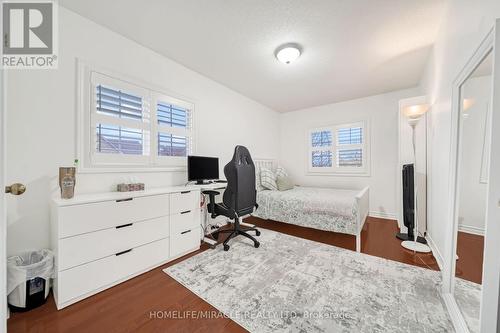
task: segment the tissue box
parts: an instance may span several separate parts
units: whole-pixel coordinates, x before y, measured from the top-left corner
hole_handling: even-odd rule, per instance
[[[143,191],[145,188],[145,184],[143,183],[131,183],[129,184],[123,183],[117,185],[117,191],[120,192],[140,191]]]

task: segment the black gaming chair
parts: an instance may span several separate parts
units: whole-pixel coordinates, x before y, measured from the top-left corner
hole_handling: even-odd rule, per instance
[[[208,211],[212,218],[222,215],[234,220],[234,228],[225,230],[219,230],[216,234],[226,233],[230,233],[223,243],[225,252],[229,250],[228,241],[238,235],[242,235],[252,240],[256,249],[260,244],[257,240],[245,231],[256,231],[256,236],[260,236],[260,231],[253,227],[243,230],[241,228],[242,216],[252,213],[258,207],[256,200],[255,167],[250,154],[247,148],[243,146],[236,146],[232,160],[224,166],[224,171],[227,181],[227,185],[223,197],[223,203],[215,203],[215,196],[221,193],[214,191],[203,191],[203,194],[209,195]]]

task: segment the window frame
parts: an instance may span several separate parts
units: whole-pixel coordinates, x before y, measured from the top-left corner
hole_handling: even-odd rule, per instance
[[[370,164],[371,160],[370,155],[370,146],[371,140],[368,120],[362,120],[353,122],[336,124],[327,126],[315,127],[311,128],[306,131],[307,158],[306,173],[310,175],[328,175],[351,176],[370,176]],[[338,161],[339,151],[345,149],[351,149],[354,148],[362,148],[362,167],[339,166]],[[354,127],[361,127],[363,140],[361,144],[350,144],[338,145],[338,130],[345,128],[352,128]],[[312,167],[312,152],[317,150],[332,151],[332,167]],[[312,134],[321,131],[330,131],[332,134],[332,142],[331,146],[321,147],[313,147],[312,142]]]
[[[84,173],[131,172],[185,171],[187,167],[187,155],[196,154],[195,139],[195,105],[186,98],[172,93],[167,93],[153,86],[111,71],[99,68],[78,60],[77,65],[77,120],[76,157],[79,161],[78,166],[78,171]],[[164,101],[187,109],[189,113],[188,124],[188,129],[174,128],[172,135],[181,132],[189,138],[186,156],[158,156],[158,130],[156,100]],[[98,123],[143,130],[147,132],[143,142],[149,150],[149,155],[113,154],[100,153],[96,151],[96,128]],[[98,113],[96,108],[97,100],[95,89],[100,84],[114,88],[122,89],[142,97],[143,110],[146,114],[146,120],[140,121],[115,117]]]

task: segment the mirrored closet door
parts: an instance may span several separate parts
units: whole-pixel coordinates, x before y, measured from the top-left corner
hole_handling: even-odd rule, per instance
[[[482,40],[478,40],[478,48],[472,51],[470,57],[452,84],[451,142],[450,197],[451,202],[449,216],[452,227],[449,235],[451,239],[445,253],[443,272],[443,297],[457,332],[500,332],[500,324],[498,317],[500,310],[500,256],[499,252],[500,236],[500,139],[500,19],[497,19],[492,28]]]
[[[453,293],[456,302],[470,332],[479,332],[484,249],[484,241],[487,206],[489,166],[491,135],[492,72],[493,55],[491,51],[473,71],[460,87],[460,112],[458,128],[459,139],[458,152],[456,206],[457,220],[456,235],[455,280]]]

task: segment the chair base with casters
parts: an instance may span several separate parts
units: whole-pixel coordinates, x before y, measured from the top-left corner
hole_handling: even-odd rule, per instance
[[[260,232],[257,228],[253,227],[247,228],[243,230],[241,227],[242,219],[240,216],[234,223],[234,227],[230,229],[225,229],[217,231],[214,236],[218,239],[218,235],[230,233],[224,241],[223,244],[224,251],[228,251],[230,247],[227,243],[233,238],[239,235],[242,235],[247,238],[254,242],[254,247],[257,248],[260,246],[260,242],[255,239],[255,238],[246,232],[251,231],[255,231],[256,236],[260,236]]]
[[[253,227],[242,229],[241,227],[242,221],[242,217],[239,217],[234,214],[222,204],[215,204],[215,196],[220,194],[220,192],[214,191],[203,191],[203,194],[209,195],[210,201],[207,207],[210,214],[211,212],[211,217],[214,218],[220,215],[226,216],[234,220],[233,227],[229,229],[225,229],[219,230],[214,233],[214,237],[217,239],[220,234],[229,234],[223,242],[223,247],[224,251],[228,251],[230,247],[228,243],[231,239],[237,237],[235,236],[241,235],[253,241],[254,243],[254,247],[257,248],[260,246],[260,242],[256,240],[253,236],[248,233],[248,231],[255,231],[256,236],[260,236],[260,232],[257,228]]]

